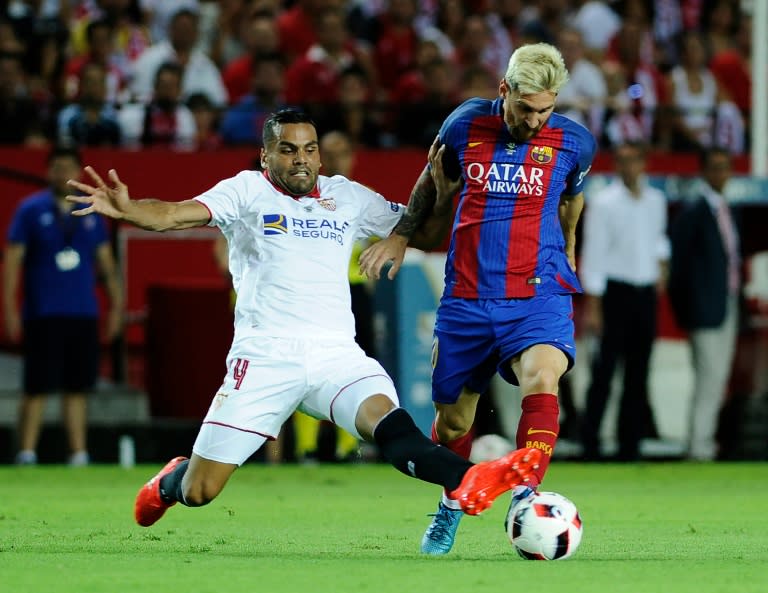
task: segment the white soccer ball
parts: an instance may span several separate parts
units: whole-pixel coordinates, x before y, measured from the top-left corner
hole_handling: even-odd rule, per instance
[[[577,507],[572,501],[560,494],[553,492],[539,492],[512,507],[506,521],[507,535],[520,557],[531,560],[558,560],[567,558],[575,552],[581,542],[583,527]]]

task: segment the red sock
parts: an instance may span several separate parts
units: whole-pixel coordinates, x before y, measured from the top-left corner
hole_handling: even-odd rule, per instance
[[[516,436],[516,444],[518,448],[536,448],[541,450],[543,454],[538,468],[535,472],[532,479],[538,482],[532,486],[537,486],[541,483],[549,465],[556,442],[559,429],[559,406],[557,396],[553,394],[539,393],[525,396],[522,400],[522,414],[518,426]]]
[[[439,443],[460,456],[465,459],[469,459],[475,432],[474,426],[463,436],[448,442],[441,443],[436,432],[435,426],[435,422],[433,421],[431,432],[432,442]]]

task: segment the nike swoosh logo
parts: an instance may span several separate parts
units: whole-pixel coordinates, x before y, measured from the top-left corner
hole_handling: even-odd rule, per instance
[[[559,436],[555,432],[547,430],[541,429],[537,429],[529,428],[527,432],[527,435],[531,435],[539,433],[542,433],[549,434],[556,437]]]
[[[469,142],[467,146],[471,148],[477,146],[484,143],[481,141],[477,142]]]

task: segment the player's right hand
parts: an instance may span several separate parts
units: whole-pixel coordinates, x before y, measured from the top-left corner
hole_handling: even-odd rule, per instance
[[[94,186],[75,180],[69,180],[68,184],[86,195],[68,195],[65,199],[80,204],[86,204],[85,208],[73,210],[73,215],[82,216],[92,213],[99,213],[114,219],[121,219],[130,205],[130,199],[127,186],[121,182],[115,170],[110,168],[108,175],[114,187],[109,187],[92,167],[86,166],[84,170],[93,180]]]
[[[391,280],[395,277],[403,261],[408,242],[408,238],[402,236],[397,234],[393,234],[385,239],[375,243],[363,251],[358,260],[361,273],[369,278],[378,280],[380,277],[381,270],[388,261],[393,263],[386,276]]]

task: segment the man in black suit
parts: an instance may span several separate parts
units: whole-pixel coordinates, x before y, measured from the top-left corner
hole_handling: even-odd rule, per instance
[[[715,437],[719,412],[723,403],[733,360],[737,336],[739,295],[741,287],[740,266],[740,242],[734,213],[722,193],[732,173],[731,155],[725,150],[716,148],[703,153],[701,163],[703,180],[696,199],[686,205],[676,218],[671,229],[672,252],[669,282],[669,297],[678,325],[687,331],[692,353],[694,372],[694,390],[691,404],[688,455],[690,459],[706,461],[715,459],[718,453]]]

